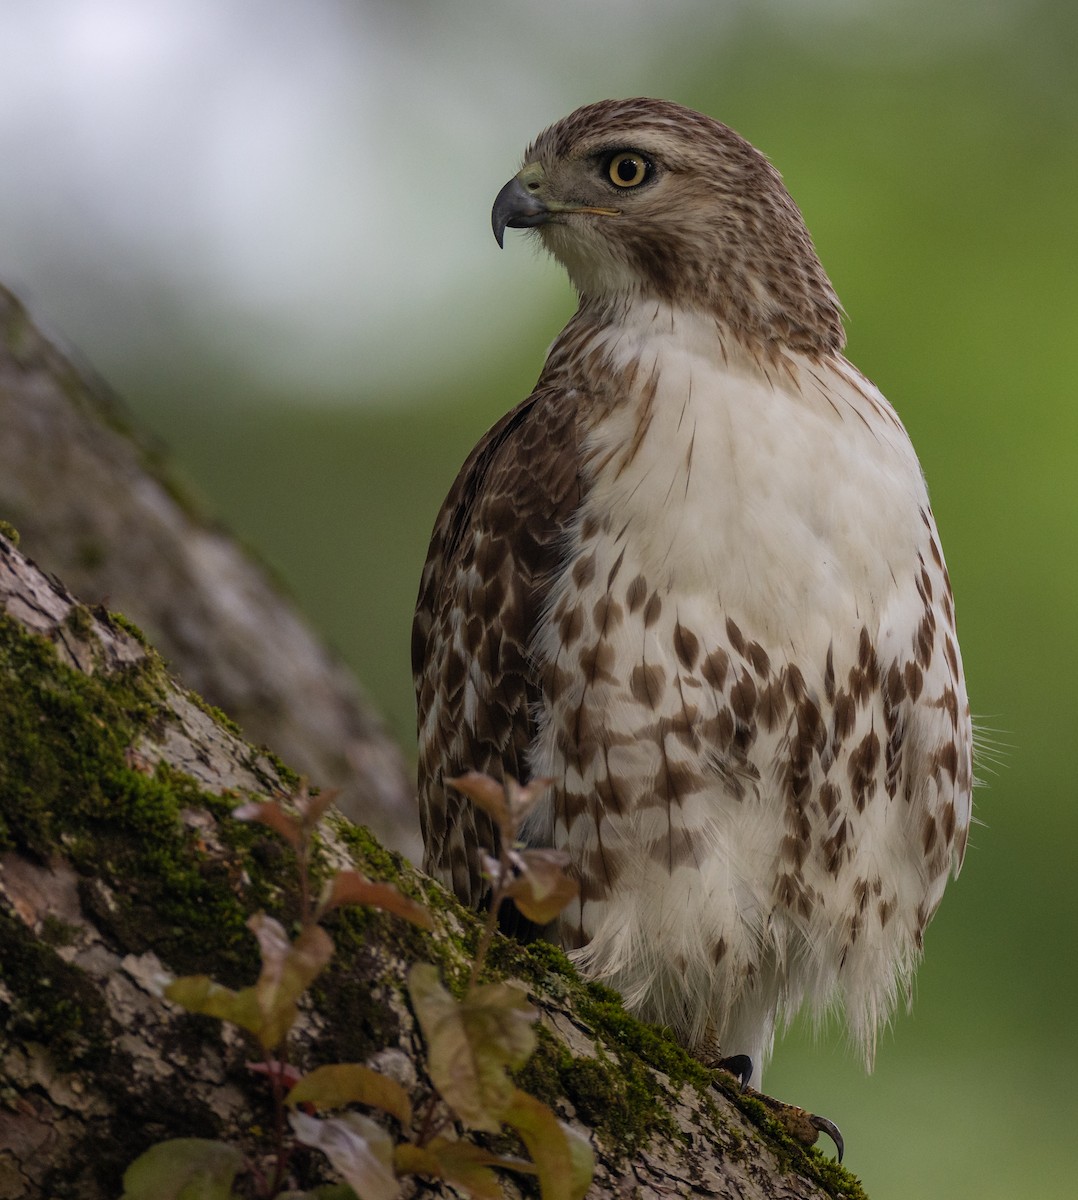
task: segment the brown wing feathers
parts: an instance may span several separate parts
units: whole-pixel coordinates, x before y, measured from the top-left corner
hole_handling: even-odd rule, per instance
[[[427,869],[451,884],[460,896],[476,904],[485,889],[479,873],[479,851],[494,847],[490,822],[443,782],[469,769],[528,778],[527,750],[532,738],[531,714],[540,694],[529,648],[549,579],[558,566],[562,532],[580,501],[575,410],[563,393],[540,388],[488,432],[463,466],[438,516],[422,577],[412,636],[412,662],[418,707],[420,803]]]

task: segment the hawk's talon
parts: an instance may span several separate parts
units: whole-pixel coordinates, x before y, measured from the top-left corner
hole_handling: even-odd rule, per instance
[[[743,1054],[719,1058],[717,1052],[718,1048],[709,1033],[707,1046],[703,1051],[697,1050],[697,1057],[710,1069],[723,1071],[736,1079],[742,1092],[750,1094],[770,1108],[790,1136],[807,1147],[816,1143],[821,1132],[826,1134],[833,1142],[837,1151],[837,1161],[841,1164],[844,1153],[844,1140],[838,1126],[830,1120],[766,1095],[748,1086],[753,1070],[752,1058]]]
[[[752,1059],[748,1056],[743,1054],[723,1058],[714,1064],[715,1068],[723,1071],[733,1076],[738,1082],[742,1093],[748,1088],[749,1081],[752,1075],[753,1067]]]
[[[828,1119],[814,1114],[809,1114],[809,1119],[814,1128],[820,1132],[825,1133],[834,1143],[837,1153],[837,1162],[842,1163],[844,1152],[844,1141],[838,1126]]]

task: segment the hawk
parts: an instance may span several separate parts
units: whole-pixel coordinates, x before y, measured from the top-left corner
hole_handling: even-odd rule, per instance
[[[843,357],[842,310],[797,207],[767,158],[725,124],[667,101],[629,98],[586,105],[540,134],[493,205],[493,228],[500,245],[506,227],[531,229],[569,272],[580,306],[552,347],[533,393],[487,432],[460,470],[434,526],[412,633],[418,711],[419,795],[426,868],[475,906],[485,897],[479,857],[493,848],[491,824],[445,782],[469,769],[554,782],[524,830],[528,843],[566,850],[581,891],[550,932],[585,974],[618,989],[631,1012],[672,1029],[686,1047],[749,1055],[757,1087],[777,1028],[805,1003],[818,1015],[839,1007],[870,1068],[879,1027],[909,990],[927,926],[963,856],[971,810],[971,725],[947,571],[919,462],[898,416],[880,392]]]

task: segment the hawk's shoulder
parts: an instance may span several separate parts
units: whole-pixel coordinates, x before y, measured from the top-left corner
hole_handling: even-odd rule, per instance
[[[532,739],[531,714],[540,694],[530,648],[550,579],[560,564],[565,530],[581,500],[578,398],[563,387],[541,383],[530,396],[488,430],[460,470],[436,521],[421,582],[412,632],[412,663],[417,702],[420,804],[427,867],[473,903],[479,899],[478,853],[492,844],[489,826],[478,827],[485,819],[444,786],[444,779],[471,769],[527,778],[526,752]]]

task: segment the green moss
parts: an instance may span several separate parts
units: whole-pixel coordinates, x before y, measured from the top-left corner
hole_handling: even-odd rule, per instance
[[[523,945],[501,937],[493,943],[488,961],[493,972],[521,979],[534,989],[569,1007],[595,1034],[596,1055],[577,1057],[541,1028],[538,1050],[520,1074],[521,1087],[553,1106],[561,1096],[567,1098],[585,1122],[599,1134],[610,1153],[619,1158],[630,1158],[651,1140],[679,1136],[671,1114],[671,1089],[677,1093],[685,1083],[697,1087],[706,1105],[713,1076],[662,1032],[640,1023],[625,1012],[618,994],[603,986],[583,981],[560,948],[542,940]],[[670,1088],[656,1075],[657,1071],[670,1078]]]
[[[177,971],[204,970],[210,961],[222,983],[248,977],[257,961],[254,942],[244,925],[253,893],[271,894],[274,883],[252,880],[248,865],[251,846],[270,837],[230,820],[221,822],[222,836],[236,853],[225,860],[199,852],[197,833],[180,820],[186,806],[225,816],[235,802],[201,793],[190,779],[163,766],[149,772],[129,751],[161,719],[158,702],[167,680],[160,660],[153,654],[122,670],[85,675],[62,664],[51,643],[0,617],[0,842],[44,861],[59,848],[81,876],[80,898],[119,947],[135,953],[152,948]],[[77,608],[67,624],[73,635],[83,637],[89,627],[87,610]]]
[[[783,1171],[792,1170],[818,1183],[828,1194],[846,1200],[867,1200],[859,1182],[834,1160],[793,1140],[764,1103],[742,1093],[734,1081],[705,1067],[662,1029],[647,1025],[626,1013],[618,994],[603,985],[582,981],[562,951],[547,942],[524,945],[496,938],[489,961],[495,970],[524,980],[532,986],[569,1004],[574,1013],[595,1034],[597,1053],[594,1057],[575,1057],[547,1031],[541,1029],[538,1050],[520,1074],[521,1086],[553,1107],[564,1096],[616,1157],[629,1158],[655,1138],[670,1139],[681,1135],[671,1115],[671,1095],[686,1086],[695,1090],[704,1119],[732,1141],[727,1152],[736,1155],[743,1140],[739,1130],[725,1121],[717,1099],[721,1093],[764,1133]],[[669,1079],[669,1089],[658,1076]]]
[[[667,1076],[676,1089],[688,1084],[704,1095],[714,1086],[714,1073],[706,1068],[669,1035],[659,1028],[645,1024],[627,1014],[618,995],[602,985],[588,984],[577,1006],[578,1013],[596,1028],[607,1041],[633,1053],[649,1066]]]
[[[38,942],[26,925],[7,909],[0,906],[0,961],[8,1000],[0,1005],[0,1028],[6,1038],[23,1042],[36,1042],[48,1047],[54,1061],[61,1070],[99,1070],[110,1060],[115,1033],[104,1002],[79,969],[64,962],[53,949]]]
[[[28,634],[8,618],[0,619],[0,809],[12,844],[46,858],[59,834],[53,812],[61,816],[66,830],[70,813],[76,829],[84,828],[84,810],[101,809],[104,799],[100,770],[123,752],[118,730],[105,717],[115,704],[104,704],[102,681],[62,667],[50,644]],[[139,707],[133,692],[125,697],[125,712]]]
[[[72,944],[76,939],[78,932],[77,927],[66,922],[61,918],[48,912],[43,919],[40,934],[41,941],[50,947],[59,948]]]
[[[571,1103],[581,1119],[592,1128],[611,1152],[623,1158],[630,1157],[654,1139],[677,1137],[677,1128],[670,1114],[669,1101],[639,1059],[630,1054],[600,1052],[597,1057],[575,1057],[546,1030],[540,1027],[537,1051],[519,1074],[519,1083],[526,1091],[553,1107],[562,1096]]]
[[[109,611],[105,616],[109,623],[114,627],[130,635],[144,648],[149,649],[150,643],[141,628],[123,614]]]
[[[858,1178],[832,1159],[813,1149],[807,1153],[812,1165],[812,1175],[831,1196],[840,1197],[844,1200],[870,1200]]]
[[[347,821],[344,817],[331,817],[335,833],[341,837],[366,874],[374,880],[392,882],[418,899],[425,898],[416,881],[416,869],[397,852],[391,851],[382,846],[367,827]]]
[[[11,524],[8,521],[0,519],[0,536],[4,537],[15,546],[19,546],[20,536],[18,530]]]
[[[564,986],[582,989],[586,986],[562,950],[550,942],[539,940],[527,943],[519,943],[505,936],[494,939],[488,955],[489,968],[496,974],[514,977],[552,993],[559,989],[559,979]]]
[[[77,638],[81,640],[95,639],[93,619],[87,607],[80,604],[74,604],[64,619],[63,626]]]
[[[291,791],[295,791],[300,787],[303,777],[290,767],[273,752],[266,747],[261,747],[258,753],[258,758],[264,760],[274,774],[279,785]],[[248,765],[251,770],[258,775],[262,774],[263,770],[259,763],[252,760]]]
[[[833,1160],[814,1148],[807,1148],[793,1139],[767,1106],[752,1096],[744,1094],[733,1080],[723,1073],[710,1070],[689,1054],[663,1030],[641,1023],[626,1013],[617,995],[601,985],[591,984],[586,987],[587,995],[576,1003],[576,1012],[596,1027],[607,1041],[619,1048],[618,1065],[624,1072],[634,1056],[669,1078],[675,1090],[687,1085],[694,1088],[715,1126],[723,1125],[721,1114],[713,1099],[715,1092],[720,1092],[765,1133],[782,1170],[793,1170],[819,1183],[829,1194],[849,1200],[867,1200],[858,1180]],[[634,1098],[638,1107],[655,1100],[641,1087]]]
[[[242,737],[242,731],[239,725],[227,714],[219,708],[209,703],[197,693],[190,692],[187,696],[198,708],[224,729],[238,737]]]

